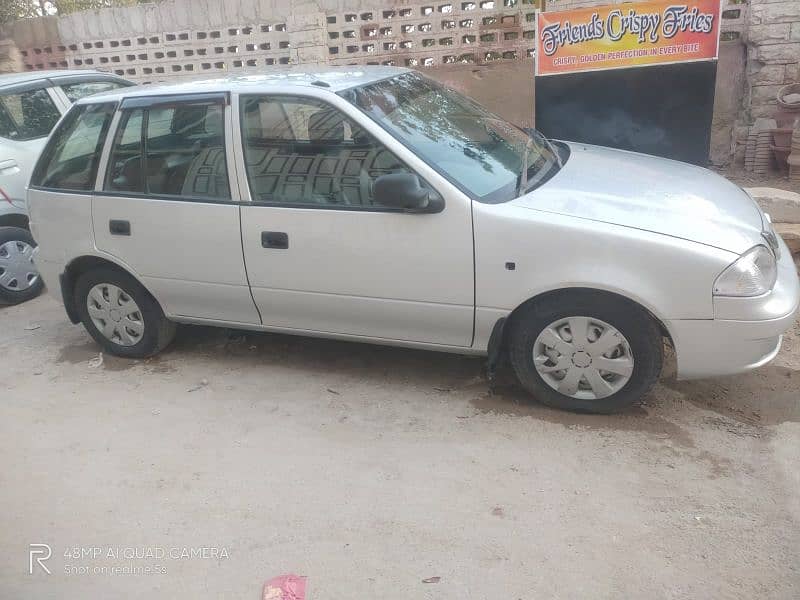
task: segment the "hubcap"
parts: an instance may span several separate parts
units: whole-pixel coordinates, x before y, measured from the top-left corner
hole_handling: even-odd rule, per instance
[[[557,320],[546,327],[535,340],[532,353],[535,368],[544,381],[551,387],[562,394],[578,399],[591,400],[600,399],[614,394],[625,386],[633,373],[634,360],[628,341],[616,328],[601,320],[592,317],[576,316]]]
[[[33,247],[24,241],[12,240],[0,245],[0,286],[10,291],[23,291],[28,289],[36,283],[39,276],[32,259]]]
[[[144,323],[140,309],[133,299],[122,289],[112,284],[103,283],[94,286],[89,292],[86,302],[89,315],[96,328],[110,341],[122,346],[133,346],[141,340],[144,332]]]

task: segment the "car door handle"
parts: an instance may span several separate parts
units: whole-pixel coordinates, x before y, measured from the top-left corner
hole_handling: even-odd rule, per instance
[[[263,248],[278,249],[288,249],[289,245],[288,234],[284,232],[279,232],[261,231],[261,244]]]
[[[126,220],[109,220],[109,230],[112,235],[131,236],[131,231],[130,222]]]

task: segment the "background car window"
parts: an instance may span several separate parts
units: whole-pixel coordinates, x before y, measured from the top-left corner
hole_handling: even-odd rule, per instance
[[[332,106],[311,98],[271,97],[242,97],[241,114],[246,170],[253,200],[257,202],[284,204],[306,204],[323,207],[345,206],[366,208],[376,206],[372,192],[373,181],[382,174],[410,171],[403,163],[374,138]]]
[[[57,122],[61,115],[45,89],[39,89],[16,94],[0,95],[0,136],[15,140],[28,140],[44,137],[48,135]]]
[[[230,199],[223,126],[223,108],[221,104],[186,104],[125,111],[117,131],[111,153],[105,187],[109,191],[123,191],[155,195],[178,196],[190,199],[197,198]],[[145,132],[144,156],[142,145],[142,128]]]
[[[112,81],[88,81],[71,84],[62,85],[60,86],[69,100],[73,102],[86,96],[127,86],[124,83]]]
[[[48,142],[35,168],[31,183],[36,186],[46,188],[72,190],[93,190],[98,164],[105,136],[116,106],[111,103],[76,106],[72,109]]]
[[[142,108],[123,112],[114,141],[109,162],[109,167],[105,189],[113,191],[128,191],[141,193],[144,191],[143,182],[142,131],[144,111]]]

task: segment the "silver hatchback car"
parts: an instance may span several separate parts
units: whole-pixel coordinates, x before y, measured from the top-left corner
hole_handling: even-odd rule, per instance
[[[789,252],[755,202],[740,188],[704,169],[651,156],[552,140],[519,128],[420,74],[399,68],[358,68],[295,71],[106,93],[79,101],[53,133],[36,167],[28,194],[32,230],[39,245],[35,261],[49,286],[60,289],[67,314],[109,352],[126,357],[144,357],[162,350],[173,338],[176,322],[273,331],[487,356],[492,366],[505,352],[523,386],[543,403],[573,410],[610,413],[646,395],[660,373],[664,338],[676,347],[678,378],[723,375],[757,367],[774,358],[800,303],[800,286]]]

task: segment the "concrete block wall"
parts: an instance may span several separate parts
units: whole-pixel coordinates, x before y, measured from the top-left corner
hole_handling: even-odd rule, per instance
[[[291,3],[274,0],[233,0],[223,3],[202,3],[202,11],[194,0],[168,0],[154,4],[144,4],[77,13],[58,18],[37,19],[15,28],[12,34],[22,54],[26,70],[61,68],[103,68],[142,84],[202,75],[212,75],[268,66],[299,64],[380,64],[424,68],[458,64],[480,65],[496,61],[522,60],[533,56],[535,11],[538,0],[432,0],[425,2],[358,0],[298,0]]]

